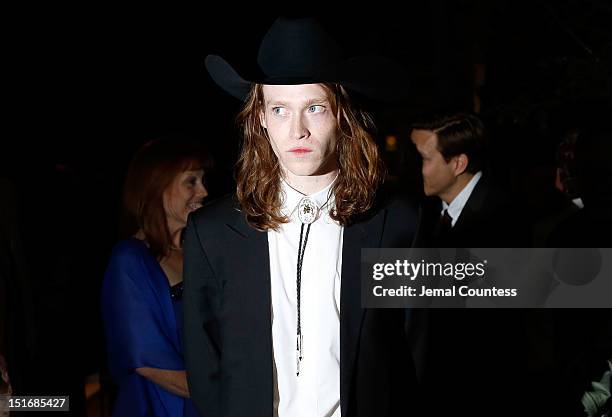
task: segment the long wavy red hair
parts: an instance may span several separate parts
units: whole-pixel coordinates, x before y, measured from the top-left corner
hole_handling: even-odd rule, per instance
[[[332,190],[335,197],[335,210],[330,213],[331,217],[343,225],[348,225],[357,216],[364,213],[372,207],[376,191],[385,178],[385,169],[376,144],[372,136],[374,125],[370,115],[353,104],[344,88],[337,84],[321,84],[326,92],[337,121],[337,130],[336,153],[339,173]],[[261,125],[260,116],[264,109],[264,97],[262,84],[254,84],[243,108],[237,118],[237,123],[242,132],[243,144],[236,168],[237,194],[238,202],[250,225],[258,230],[276,229],[288,220],[281,212],[281,168],[266,132]]]

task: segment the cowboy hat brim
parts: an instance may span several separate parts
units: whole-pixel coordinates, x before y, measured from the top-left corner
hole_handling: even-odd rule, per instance
[[[408,79],[405,69],[389,59],[378,56],[359,56],[341,61],[330,68],[321,69],[318,74],[283,76],[257,76],[250,80],[245,79],[226,61],[218,55],[208,55],[205,60],[206,69],[215,83],[225,91],[234,97],[242,101],[246,100],[253,84],[290,85],[322,83],[339,83],[347,88],[372,99],[387,101],[394,101],[406,98]]]

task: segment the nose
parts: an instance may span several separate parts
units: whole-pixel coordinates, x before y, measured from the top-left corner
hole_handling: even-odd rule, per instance
[[[201,184],[197,187],[196,192],[196,197],[199,199],[203,199],[208,196],[208,192],[206,188],[203,184]]]
[[[306,139],[309,135],[309,131],[305,123],[304,116],[299,113],[295,115],[292,121],[291,130],[290,134],[292,139],[299,140]]]

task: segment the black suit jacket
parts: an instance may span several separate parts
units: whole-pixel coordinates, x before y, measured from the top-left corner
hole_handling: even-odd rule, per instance
[[[271,417],[273,412],[273,362],[269,258],[267,233],[251,229],[231,198],[225,198],[190,215],[184,243],[184,344],[187,373],[191,396],[203,417]],[[417,211],[414,205],[400,200],[380,202],[370,214],[344,229],[340,323],[340,400],[342,416],[406,416],[418,403],[415,357],[423,342],[415,314],[399,309],[368,310],[361,308],[360,275],[360,249],[370,247],[410,247],[416,231]]]
[[[483,175],[474,188],[453,228],[447,233],[438,236],[434,236],[435,225],[439,218],[442,207],[442,201],[437,197],[427,199],[422,203],[423,218],[418,230],[415,247],[459,247],[486,248],[499,247],[503,248],[516,247],[529,247],[531,243],[531,231],[524,208],[517,198],[513,198],[502,190],[492,184],[487,176]]]
[[[429,404],[427,415],[468,415],[472,416],[539,415],[531,405],[538,392],[530,384],[532,380],[528,367],[528,345],[525,312],[518,309],[431,309],[429,316],[428,345],[424,383],[424,394]],[[513,199],[490,183],[489,179],[483,175],[472,192],[453,228],[446,233],[436,236],[435,229],[443,205],[438,198],[426,200],[422,205],[422,218],[415,246],[420,247],[463,248],[530,247],[530,230],[517,199]],[[442,394],[446,400],[436,402]]]

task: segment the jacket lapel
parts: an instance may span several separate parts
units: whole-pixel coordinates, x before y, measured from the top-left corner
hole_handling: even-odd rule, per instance
[[[340,345],[340,395],[342,416],[346,416],[349,399],[351,383],[363,318],[366,310],[361,307],[361,249],[380,247],[384,225],[386,209],[382,209],[372,218],[364,222],[345,227],[343,238],[343,250],[341,278]]]
[[[453,229],[453,233],[461,233],[468,226],[474,223],[475,219],[484,208],[484,202],[486,195],[486,186],[485,179],[481,178],[472,192],[465,205]]]

